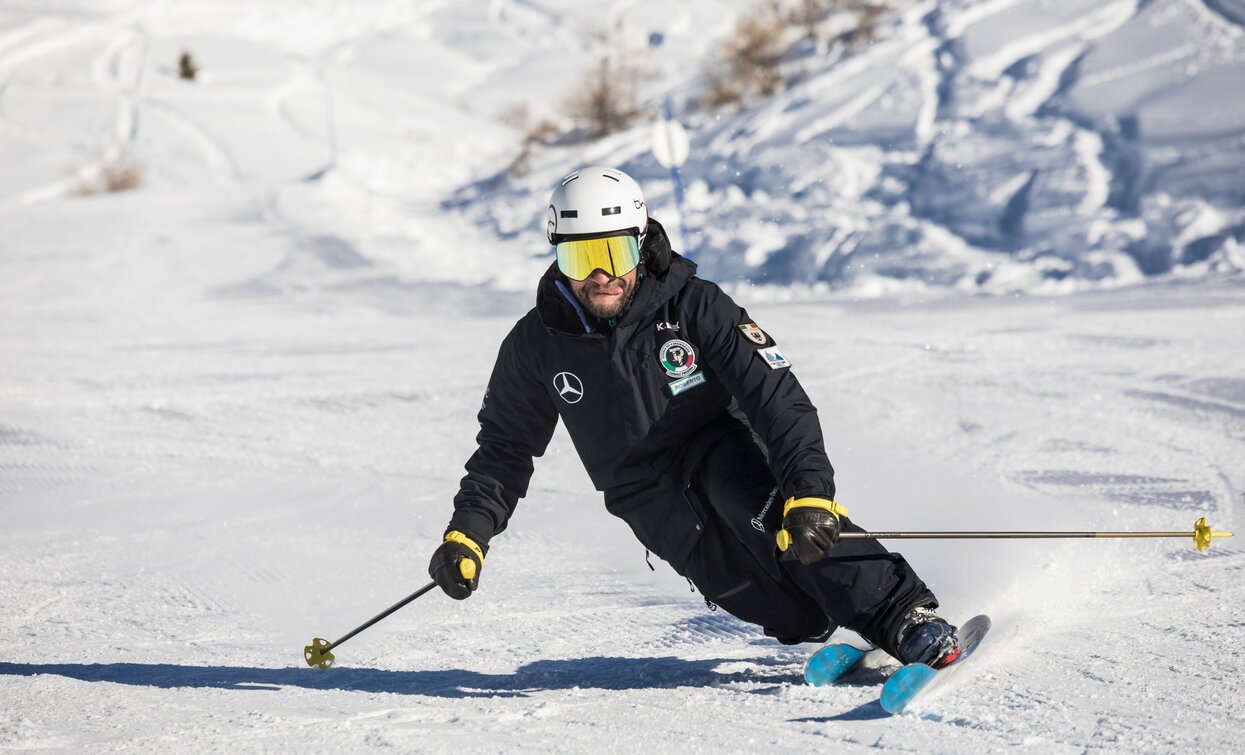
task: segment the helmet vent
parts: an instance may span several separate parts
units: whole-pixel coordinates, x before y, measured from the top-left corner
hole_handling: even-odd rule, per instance
[[[611,171],[607,170],[602,172],[602,176],[615,181],[620,182],[619,174],[615,171]]]
[[[602,216],[618,215],[621,214],[621,206],[615,206],[613,207],[608,207],[602,208],[601,212]]]
[[[559,213],[561,218],[578,218],[578,210],[563,210]]]
[[[565,177],[560,185],[565,186],[571,182],[579,178],[579,172],[577,172]]]

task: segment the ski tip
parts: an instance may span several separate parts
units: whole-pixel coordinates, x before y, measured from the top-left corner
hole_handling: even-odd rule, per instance
[[[930,684],[937,675],[937,671],[923,664],[910,664],[898,670],[887,680],[880,697],[880,703],[885,710],[893,715],[901,714],[923,689]]]
[[[992,626],[992,620],[986,615],[982,614],[971,618],[958,628],[957,632],[960,638],[963,651],[961,659],[972,653],[984,638]]]
[[[960,627],[960,631],[964,631],[968,627],[974,627],[979,631],[983,632],[991,628],[992,624],[990,617],[984,614],[980,614],[968,620]]]
[[[880,697],[880,703],[887,712],[896,715],[903,713],[938,677],[956,669],[975,653],[991,626],[991,619],[985,615],[978,615],[964,622],[958,629],[961,646],[959,655],[953,662],[939,670],[923,664],[909,664],[896,671],[886,682]]]
[[[805,682],[812,686],[827,686],[833,684],[856,665],[863,657],[867,651],[846,645],[839,644],[824,647],[819,650],[807,661],[804,672]]]

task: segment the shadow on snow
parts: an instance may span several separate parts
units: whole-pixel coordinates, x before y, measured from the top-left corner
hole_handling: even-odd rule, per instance
[[[875,699],[867,702],[852,710],[834,716],[812,717],[789,719],[789,722],[798,723],[828,723],[844,721],[863,721],[889,718],[893,716],[883,708],[879,700]]]
[[[568,660],[543,660],[525,665],[511,674],[490,674],[467,670],[413,671],[337,668],[324,671],[308,668],[225,667],[126,663],[100,664],[29,664],[0,662],[0,675],[15,676],[55,675],[78,680],[164,688],[205,688],[247,690],[277,690],[284,687],[417,695],[452,698],[522,696],[535,691],[583,688],[618,690],[716,686],[733,683],[755,683],[765,685],[783,685],[803,683],[797,674],[772,668],[782,663],[773,659],[751,659],[745,662],[757,667],[746,671],[720,672],[714,669],[724,663],[740,664],[740,659],[687,660],[673,657],[645,658],[594,657]],[[772,687],[747,691],[762,693],[772,692]]]

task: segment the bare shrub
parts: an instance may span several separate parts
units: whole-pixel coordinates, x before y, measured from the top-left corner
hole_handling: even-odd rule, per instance
[[[821,39],[821,26],[828,16],[845,8],[851,0],[795,0],[792,7],[787,16],[790,23],[799,27],[803,31],[804,40],[815,42]]]
[[[526,173],[529,168],[531,159],[538,148],[556,143],[562,132],[556,123],[549,119],[539,119],[534,122],[526,104],[519,103],[506,108],[500,115],[502,122],[521,132],[520,151],[508,168],[510,175],[517,176]]]
[[[713,108],[770,96],[785,88],[790,83],[781,66],[797,38],[818,45],[837,46],[849,54],[875,41],[880,20],[890,8],[889,0],[764,0],[748,15],[742,18],[717,49],[717,58],[706,68],[707,89],[701,100],[702,107]]]
[[[889,9],[886,2],[865,3],[855,6],[855,26],[842,32],[832,41],[842,44],[851,52],[867,46],[876,40],[878,22]]]
[[[878,22],[889,9],[888,0],[789,0],[784,16],[788,23],[801,29],[804,39],[811,42],[823,41],[832,45],[841,44],[850,50],[868,45],[876,39]],[[840,22],[834,31],[824,30],[827,20],[838,16]],[[842,18],[850,13],[851,19]]]
[[[750,96],[765,97],[780,91],[787,83],[779,65],[787,52],[786,35],[787,25],[774,4],[765,4],[760,11],[741,19],[727,38],[719,45],[717,58],[707,73],[709,87],[703,103],[710,107],[741,102]]]
[[[199,71],[198,67],[189,51],[183,51],[179,57],[178,66],[178,77],[183,80],[195,82]]]
[[[82,196],[129,191],[139,188],[145,183],[146,173],[142,164],[117,145],[110,145],[104,149],[96,160],[78,171],[72,193]]]
[[[596,61],[588,70],[585,76],[563,103],[563,112],[590,138],[598,138],[628,128],[643,112],[639,104],[640,69],[637,62],[638,52],[622,43],[622,29],[605,29],[590,32],[599,51]]]
[[[145,179],[145,172],[142,166],[135,162],[113,162],[104,166],[102,173],[103,186],[105,191],[111,193],[133,190],[141,187]]]

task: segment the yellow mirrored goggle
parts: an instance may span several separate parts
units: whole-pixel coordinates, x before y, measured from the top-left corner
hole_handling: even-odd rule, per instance
[[[639,241],[636,236],[628,234],[603,238],[563,241],[556,245],[558,266],[560,271],[572,280],[581,281],[589,277],[595,270],[600,269],[612,277],[620,277],[630,272],[638,266],[640,260]]]

